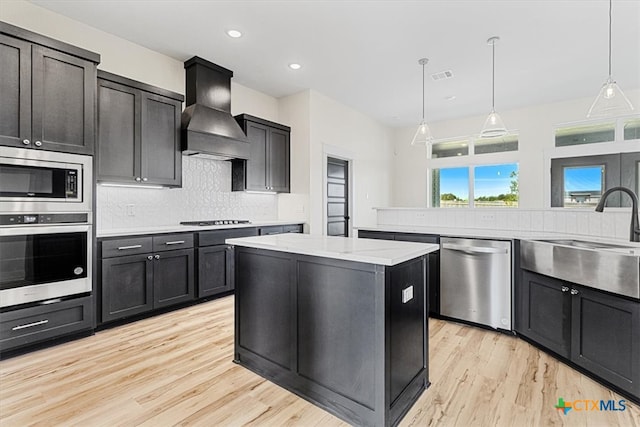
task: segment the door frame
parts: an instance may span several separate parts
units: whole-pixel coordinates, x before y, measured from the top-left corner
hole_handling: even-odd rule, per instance
[[[328,158],[335,158],[347,162],[347,198],[348,196],[347,205],[349,218],[347,230],[348,232],[348,237],[354,237],[354,229],[353,225],[354,213],[354,195],[353,186],[354,164],[355,164],[353,152],[340,147],[324,144],[322,157],[323,161],[322,168],[322,216],[323,220],[322,227],[322,235],[327,236],[327,223],[328,219],[327,210],[327,205],[328,201],[327,194],[327,166]]]

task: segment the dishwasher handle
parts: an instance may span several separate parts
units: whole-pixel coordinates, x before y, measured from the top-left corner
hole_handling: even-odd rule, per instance
[[[442,248],[457,251],[464,252],[470,254],[508,254],[508,249],[504,248],[486,247],[475,246],[471,246],[449,243],[442,243]]]

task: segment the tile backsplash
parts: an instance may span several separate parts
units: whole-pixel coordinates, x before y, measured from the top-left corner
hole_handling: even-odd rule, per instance
[[[97,207],[97,228],[99,232],[118,229],[175,225],[182,221],[194,220],[223,219],[275,220],[278,216],[278,200],[276,195],[266,194],[255,194],[231,191],[231,162],[219,161],[184,156],[182,160],[182,188],[172,189],[150,189],[98,186],[96,195]]]
[[[607,209],[603,214],[588,210],[551,209],[543,210],[508,209],[460,209],[381,208],[377,210],[377,225],[389,225],[427,227],[446,227],[470,229],[501,230],[524,232],[542,232],[570,234],[627,240],[629,236],[630,208]]]

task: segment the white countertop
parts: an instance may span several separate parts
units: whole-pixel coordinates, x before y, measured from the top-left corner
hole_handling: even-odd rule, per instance
[[[187,226],[178,224],[161,226],[128,228],[119,229],[97,230],[97,238],[112,237],[135,235],[157,234],[166,233],[188,232],[214,230],[255,227],[299,224],[304,224],[306,221],[281,221],[276,220],[272,221],[257,221],[246,224],[207,226]]]
[[[359,230],[370,231],[411,233],[424,234],[432,234],[451,237],[476,238],[511,240],[512,239],[526,240],[551,239],[568,239],[597,242],[627,246],[636,248],[640,248],[640,242],[632,242],[625,240],[593,236],[562,233],[557,233],[538,231],[522,231],[495,229],[460,228],[448,227],[434,227],[412,226],[390,225],[380,225],[368,227],[355,227]]]
[[[302,234],[281,234],[275,235],[227,239],[226,243],[231,245],[299,254],[381,265],[392,266],[403,262],[438,250],[440,245],[419,243],[343,237]]]

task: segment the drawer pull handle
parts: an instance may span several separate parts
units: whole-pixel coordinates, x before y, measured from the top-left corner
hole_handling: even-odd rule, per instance
[[[43,320],[42,320],[27,324],[21,325],[16,326],[12,328],[12,331],[15,331],[32,327],[45,324],[49,322],[48,321],[47,319]]]
[[[124,250],[135,249],[142,248],[142,245],[132,245],[128,246],[125,246],[116,248],[119,250]]]
[[[186,242],[183,240],[179,240],[181,241],[173,241],[165,242],[165,245],[170,245],[183,244]]]
[[[562,286],[561,291],[563,292],[567,292],[569,291],[569,287],[565,286]]]

